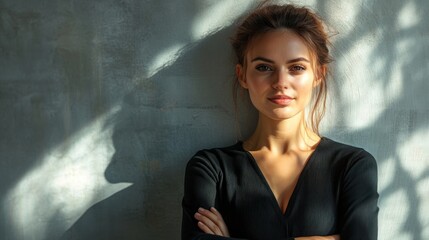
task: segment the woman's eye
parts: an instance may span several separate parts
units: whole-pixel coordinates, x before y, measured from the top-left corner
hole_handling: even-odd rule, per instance
[[[295,65],[291,67],[290,70],[293,71],[302,71],[306,69],[304,66],[299,65]]]
[[[264,65],[260,65],[256,67],[256,71],[257,70],[261,72],[272,71],[272,70],[273,69],[268,66]]]

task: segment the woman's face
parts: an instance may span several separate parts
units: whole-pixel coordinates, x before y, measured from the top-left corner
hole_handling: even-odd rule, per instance
[[[250,43],[245,56],[246,66],[237,65],[237,73],[241,86],[248,89],[252,103],[257,108],[259,112],[274,120],[279,120],[288,119],[297,116],[302,116],[306,107],[309,103],[311,99],[313,89],[316,85],[315,75],[311,56],[309,50],[302,39],[295,33],[286,29],[282,29],[268,32],[254,39]]]

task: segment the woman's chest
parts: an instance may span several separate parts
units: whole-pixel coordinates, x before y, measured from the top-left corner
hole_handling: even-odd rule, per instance
[[[285,210],[281,208],[269,184],[261,171],[251,164],[241,169],[234,174],[226,174],[227,179],[225,179],[226,184],[219,199],[228,216],[226,216],[227,221],[231,222],[232,228],[240,232],[240,236],[257,236],[268,231],[276,236],[283,237],[287,236],[312,234],[317,235],[329,234],[335,232],[337,224],[338,188],[338,176],[324,172],[319,168],[314,169],[311,165],[304,169],[298,179],[290,197],[288,205]]]

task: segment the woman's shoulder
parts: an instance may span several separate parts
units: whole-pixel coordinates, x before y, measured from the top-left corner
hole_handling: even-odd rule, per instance
[[[222,155],[229,155],[238,154],[242,152],[243,152],[242,143],[241,141],[236,142],[236,143],[222,147],[206,148],[198,150],[195,154],[194,157],[196,156],[201,157],[214,157]]]
[[[221,147],[205,148],[198,151],[197,150],[197,154],[200,153],[227,153],[241,151],[242,149],[242,141],[237,141],[236,143]]]
[[[231,159],[236,159],[243,155],[245,152],[242,147],[242,143],[243,142],[239,141],[235,143],[234,144],[223,147],[208,148],[199,150],[195,153],[191,159],[190,159],[188,164],[191,164],[197,162],[204,162],[216,165],[218,165],[222,163]]]
[[[349,163],[347,164],[352,164],[358,161],[363,161],[372,163],[376,164],[375,158],[367,151],[361,147],[355,146],[348,144],[339,142],[326,137],[323,137],[320,145],[321,149],[321,154],[328,156],[333,160],[338,161],[345,161]]]

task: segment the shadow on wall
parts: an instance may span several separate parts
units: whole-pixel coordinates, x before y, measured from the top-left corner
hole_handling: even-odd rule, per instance
[[[151,78],[145,80],[132,92],[125,97],[121,110],[112,120],[115,125],[113,137],[114,147],[116,151],[105,173],[106,178],[110,183],[131,182],[133,185],[94,205],[64,234],[63,239],[166,239],[175,238],[180,235],[181,217],[181,204],[184,164],[190,158],[192,153],[201,148],[233,144],[236,140],[236,130],[231,95],[231,82],[233,78],[233,68],[225,68],[232,65],[230,51],[219,51],[219,49],[229,49],[228,37],[231,29],[226,28],[184,49],[178,60],[171,66],[162,70]],[[250,127],[252,120],[243,125]]]
[[[204,5],[211,9],[223,4],[194,1],[147,1],[63,2],[45,6],[33,6],[15,1],[10,3],[0,3],[2,19],[0,40],[2,50],[13,49],[2,57],[2,74],[6,81],[2,83],[2,108],[8,114],[2,115],[2,161],[0,189],[3,202],[0,226],[0,238],[13,239],[57,239],[84,211],[97,202],[68,232],[65,237],[85,238],[96,232],[102,236],[146,237],[177,236],[180,223],[180,197],[184,164],[196,149],[234,141],[234,131],[230,131],[234,122],[231,104],[225,96],[230,96],[230,80],[228,51],[217,51],[228,48],[226,29],[192,46],[188,45],[201,37],[204,29],[195,30],[197,16]],[[176,48],[186,46],[180,56],[180,61],[152,76],[168,60],[172,60]],[[93,123],[110,116],[111,109],[116,109],[119,104],[121,110],[98,132],[100,126],[93,127]],[[103,201],[98,202],[116,191],[119,184],[108,184],[105,179],[111,183],[130,182],[132,186]],[[108,139],[112,127],[115,155],[110,159],[109,140],[96,142],[102,136]],[[35,63],[34,56],[39,56],[43,61]],[[106,160],[112,160],[104,175],[104,168],[109,164]],[[104,153],[98,154],[98,148],[103,148]],[[163,216],[172,216],[168,219],[159,220]]]
[[[32,168],[36,168],[45,154],[63,142],[67,142],[75,134],[117,105],[125,94],[134,88],[136,69],[144,73],[152,69],[153,58],[163,49],[179,43],[184,44],[192,41],[189,25],[198,11],[194,9],[198,4],[193,1],[173,5],[168,1],[134,1],[126,2],[106,1],[99,3],[85,1],[61,2],[48,1],[49,8],[35,2],[35,6],[17,1],[0,1],[1,25],[0,29],[1,71],[1,105],[5,113],[1,115],[2,125],[1,154],[3,161],[2,175],[7,176],[4,181],[0,181],[0,188],[2,192],[15,183]],[[185,10],[187,14],[178,19],[170,19],[168,25],[165,16]],[[160,22],[165,23],[161,29],[151,25]],[[20,164],[19,168],[15,167],[16,161]]]
[[[171,2],[163,1],[145,1],[143,5],[137,1],[126,4],[113,1],[105,1],[101,4],[84,1],[62,2],[47,1],[46,5],[37,3],[31,4],[18,1],[0,2],[1,25],[0,30],[2,82],[1,90],[2,110],[2,126],[1,157],[2,161],[0,189],[2,200],[6,202],[0,223],[1,238],[12,239],[20,239],[32,237],[42,239],[47,236],[57,236],[59,230],[63,228],[69,217],[66,210],[74,199],[66,199],[60,194],[68,191],[74,183],[70,182],[63,190],[63,183],[54,182],[50,180],[74,179],[85,179],[83,172],[72,172],[73,176],[57,176],[66,168],[76,168],[83,161],[70,161],[67,150],[75,143],[68,141],[115,105],[132,86],[133,65],[136,60],[135,47],[140,38],[147,44],[144,57],[140,56],[140,61],[146,63],[158,50],[176,42],[189,42],[190,33],[184,31],[188,27],[181,27],[183,22],[188,26],[187,18],[191,22],[194,4],[191,0],[171,8]],[[171,19],[171,24],[162,27],[163,32],[158,28],[153,28],[150,35],[145,35],[144,28],[151,28],[151,21],[163,22],[163,14],[151,14],[160,8],[164,13],[185,10],[189,11],[186,19]],[[91,156],[83,155],[87,162],[96,159]],[[131,14],[134,8],[140,10],[138,16]],[[55,156],[50,155],[51,150],[60,148]],[[6,194],[13,187],[13,193],[11,197]],[[43,158],[50,158],[56,161],[42,161]],[[39,166],[49,162],[52,167]],[[122,85],[116,82],[121,77],[120,81],[128,83]],[[97,182],[79,188],[92,187]],[[143,71],[150,67],[142,64]],[[85,196],[81,198],[90,199],[95,196]],[[138,24],[141,28],[136,31],[134,27]],[[87,191],[86,195],[91,195],[92,191]],[[109,73],[102,72],[109,68]]]

